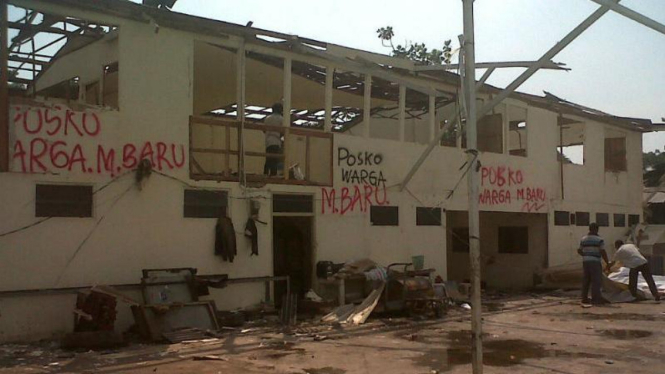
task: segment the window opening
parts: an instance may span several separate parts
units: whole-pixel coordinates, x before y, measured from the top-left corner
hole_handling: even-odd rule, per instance
[[[416,226],[441,226],[442,224],[441,218],[442,214],[442,209],[437,207],[416,207]]]
[[[557,159],[564,164],[584,165],[585,161],[585,148],[584,144],[585,140],[585,124],[583,123],[568,119],[564,117],[559,117],[559,126],[560,130],[559,139],[559,145],[557,148]]]
[[[92,217],[93,195],[92,186],[70,185],[60,185],[36,184],[35,207],[35,213],[36,217]]]
[[[227,215],[228,199],[228,194],[226,191],[210,190],[186,189],[184,192],[183,216],[187,218],[216,218]]]
[[[370,221],[373,226],[399,226],[399,211],[397,206],[371,206],[370,211]]]

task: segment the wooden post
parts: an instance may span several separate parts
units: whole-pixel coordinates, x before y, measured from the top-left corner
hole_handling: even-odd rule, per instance
[[[9,113],[8,60],[8,5],[6,0],[0,0],[0,90],[0,172],[4,172],[9,171]]]
[[[334,68],[329,66],[326,69],[325,92],[325,114],[324,131],[328,132],[332,131],[332,106],[333,86]]]
[[[430,94],[429,99],[429,141],[433,140],[436,134],[436,97]]]
[[[288,148],[287,146],[290,135],[289,130],[291,123],[291,105],[292,83],[292,59],[288,57],[284,59],[283,92],[283,126],[285,127],[283,153],[283,175],[285,180],[289,180],[288,157]]]
[[[306,155],[305,159],[306,163],[305,174],[305,179],[306,181],[310,181],[311,167],[311,148],[310,141],[311,137],[307,135],[305,138],[306,142]]]
[[[406,86],[400,84],[399,89],[399,107],[398,111],[399,127],[398,125],[399,131],[399,138],[398,138],[400,142],[404,142],[405,138],[405,121],[406,99]]]
[[[246,89],[245,84],[246,68],[245,47],[245,43],[242,42],[236,56],[236,116],[239,124],[237,129],[238,151],[238,158],[237,162],[239,181],[244,181],[244,132],[245,110],[245,93]],[[230,159],[230,152],[227,155],[227,160]]]
[[[363,117],[363,121],[365,125],[363,132],[363,137],[368,138],[370,137],[371,115],[371,94],[372,76],[366,74],[364,84],[364,98]]]
[[[559,146],[558,148],[559,152],[558,156],[559,162],[560,176],[561,198],[562,200],[565,199],[564,185],[564,181],[563,150],[563,116],[561,112],[559,112],[557,120],[559,128]]]

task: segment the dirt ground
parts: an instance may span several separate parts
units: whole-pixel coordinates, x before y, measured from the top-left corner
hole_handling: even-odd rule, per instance
[[[136,344],[118,350],[98,352],[69,352],[58,349],[56,343],[43,343],[39,345],[0,345],[0,373],[126,373],[149,374],[195,373],[208,374],[249,373],[308,373],[312,374],[391,373],[471,373],[470,326],[468,311],[456,307],[444,319],[419,321],[403,318],[372,318],[364,325],[352,327],[303,323],[286,333],[277,328],[266,327],[231,331],[218,339],[168,345],[146,345]],[[571,296],[547,296],[529,295],[491,301],[484,315],[484,373],[663,373],[665,362],[665,304],[646,302],[584,308]]]

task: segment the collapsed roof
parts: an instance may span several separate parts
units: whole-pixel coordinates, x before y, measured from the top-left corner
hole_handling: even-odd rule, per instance
[[[179,13],[122,0],[41,0],[39,2],[95,12],[145,23],[153,22],[161,26],[202,34],[215,36],[234,35],[255,43],[275,48],[319,57],[349,66],[353,70],[370,74],[388,83],[378,85],[377,90],[382,92],[372,92],[372,96],[383,96],[394,101],[399,95],[399,84],[390,84],[406,77],[419,77],[454,86],[459,85],[460,78],[457,74],[439,69],[435,70],[425,69],[413,61],[340,46],[312,39],[272,31]],[[10,82],[28,87],[59,57],[79,49],[115,31],[117,27],[18,7],[25,15],[9,21],[11,40],[9,55]],[[587,118],[641,132],[657,131],[665,128],[662,124],[654,124],[647,119],[620,117],[567,101],[547,92],[542,96],[516,92],[511,97],[532,105],[561,113]],[[427,95],[437,96],[437,105],[454,100],[456,94],[432,89],[426,86],[416,87],[410,84],[418,94],[412,107],[427,108]],[[336,88],[362,95],[364,83],[357,74],[348,74],[343,81],[337,82]],[[325,73],[294,63],[293,73],[321,83],[325,80]],[[499,93],[499,89],[484,83],[480,91],[490,93]],[[310,117],[317,114],[307,113]]]

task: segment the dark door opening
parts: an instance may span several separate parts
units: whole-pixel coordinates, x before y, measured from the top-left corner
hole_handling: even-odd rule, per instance
[[[313,267],[311,239],[312,233],[312,217],[296,216],[273,216],[273,268],[275,277],[289,275],[291,292],[301,299],[311,287],[311,283]],[[275,299],[276,305],[281,305],[282,298],[286,293],[286,284],[282,282],[275,282]]]

